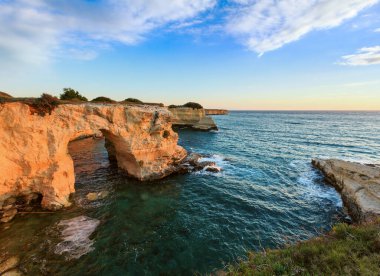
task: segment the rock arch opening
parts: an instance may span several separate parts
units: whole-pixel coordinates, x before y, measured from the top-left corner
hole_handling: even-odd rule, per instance
[[[167,109],[156,106],[130,106],[122,104],[62,104],[55,108],[51,113],[44,116],[32,114],[29,106],[21,102],[11,102],[2,105],[0,120],[0,176],[0,200],[30,193],[34,193],[43,195],[41,204],[45,208],[53,210],[71,205],[68,197],[75,192],[75,181],[73,161],[67,150],[69,142],[82,136],[91,135],[101,131],[107,141],[106,148],[111,159],[116,160],[119,168],[125,171],[131,176],[142,181],[162,178],[176,171],[178,165],[187,155],[186,151],[181,147],[177,145],[178,135],[171,130],[171,114]]]

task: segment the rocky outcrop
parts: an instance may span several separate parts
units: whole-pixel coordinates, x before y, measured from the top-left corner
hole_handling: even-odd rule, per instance
[[[311,162],[314,166],[322,171],[329,183],[331,183],[341,194],[344,203],[353,219],[358,222],[370,221],[379,216],[380,216],[380,165],[370,165],[332,159],[327,160],[315,159]]]
[[[107,148],[113,159],[117,161],[118,166],[131,176],[140,180],[160,179],[176,171],[180,162],[186,157],[187,153],[183,148],[177,145],[178,136],[172,129],[170,112],[166,109],[156,106],[130,106],[119,104],[61,104],[52,111],[50,115],[40,116],[36,114],[32,115],[29,106],[20,102],[0,104],[0,212],[9,198],[20,197],[27,197],[31,195],[42,195],[42,207],[53,210],[69,205],[69,195],[75,191],[74,186],[75,178],[72,158],[68,153],[68,143],[78,137],[95,134],[101,131],[107,142]],[[13,215],[14,211],[8,215]]]
[[[196,130],[201,130],[205,131],[212,130],[216,130],[218,129],[215,123],[211,117],[206,116],[204,108],[195,109],[197,108],[181,107],[176,107],[174,108],[169,108],[169,110],[173,115],[172,122],[174,126],[179,126],[184,127],[182,126],[190,127]]]
[[[229,111],[228,110],[220,109],[205,109],[205,114],[208,115],[228,115]]]
[[[191,153],[184,159],[180,166],[179,174],[180,173],[186,173],[199,171],[204,170],[210,172],[217,173],[221,171],[221,168],[217,166],[215,162],[213,161],[207,161],[208,157],[197,153]]]

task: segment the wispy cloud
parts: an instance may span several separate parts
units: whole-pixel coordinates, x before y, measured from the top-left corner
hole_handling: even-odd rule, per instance
[[[111,0],[91,1],[87,0],[65,1],[37,0],[0,0],[0,62],[8,59],[39,64],[56,59],[71,58],[88,60],[96,57],[102,50],[112,47],[114,43],[130,45],[136,44],[147,38],[154,30],[166,28],[166,32],[206,33],[231,34],[238,36],[249,49],[260,54],[280,48],[286,44],[297,40],[311,31],[336,27],[346,20],[354,17],[362,10],[380,1],[380,0],[232,0],[225,1],[219,0]]]
[[[12,58],[33,63],[42,63],[55,57],[64,55],[88,59],[95,57],[97,52],[104,47],[113,43],[134,44],[142,40],[149,32],[166,24],[177,21],[186,26],[186,20],[190,20],[197,15],[214,6],[217,0],[138,0],[106,0],[95,2],[82,0],[72,1],[25,0],[0,0],[0,58]]]
[[[380,46],[376,46],[372,47],[367,47],[359,49],[356,54],[349,55],[343,56],[341,61],[337,63],[341,65],[358,66],[380,64]]]
[[[312,0],[284,0],[280,1],[272,0],[233,0],[237,5],[235,9],[231,9],[227,26],[227,31],[241,38],[244,44],[251,50],[260,54],[280,48],[286,44],[297,40],[308,33],[317,30],[333,28],[340,25],[346,20],[354,17],[361,11],[379,2],[379,0]]]
[[[375,28],[374,32],[379,32],[380,34],[380,28],[376,29]]]

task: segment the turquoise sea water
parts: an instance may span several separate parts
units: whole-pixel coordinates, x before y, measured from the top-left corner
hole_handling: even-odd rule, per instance
[[[346,216],[339,196],[336,191],[325,183],[321,175],[311,167],[310,162],[313,157],[333,158],[380,164],[380,113],[304,112],[232,112],[227,116],[213,117],[220,128],[219,132],[196,132],[189,130],[179,130],[180,144],[190,151],[209,155],[223,169],[221,173],[198,172],[186,175],[174,175],[163,180],[143,184],[125,177],[109,164],[103,140],[88,139],[70,143],[69,150],[75,162],[77,192],[73,198],[75,203],[72,208],[52,214],[42,214],[19,216],[5,229],[5,225],[0,226],[0,250],[9,254],[18,254],[22,259],[22,270],[31,275],[141,275],[209,273],[217,270],[246,256],[247,250],[260,250],[267,247],[276,248],[295,241],[309,238],[330,229],[332,225]],[[93,202],[85,200],[88,192],[109,190],[109,196],[104,200]]]

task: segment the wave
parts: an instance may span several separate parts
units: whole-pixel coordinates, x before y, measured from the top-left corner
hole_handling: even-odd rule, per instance
[[[88,216],[79,216],[74,218],[66,220],[61,221],[58,225],[61,229],[62,227],[61,234],[63,241],[57,244],[54,253],[61,255],[65,254],[67,260],[73,259],[77,259],[86,254],[94,250],[93,245],[94,241],[89,239],[90,235],[95,231],[100,222],[99,220],[87,217]]]

